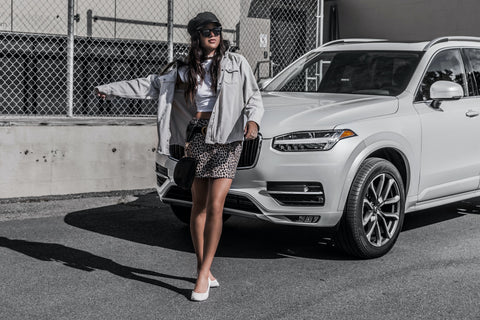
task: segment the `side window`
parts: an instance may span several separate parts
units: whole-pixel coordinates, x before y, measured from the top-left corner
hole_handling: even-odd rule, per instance
[[[469,85],[469,93],[472,95],[480,95],[480,93],[478,93],[480,90],[480,49],[473,49],[467,48],[469,49],[465,49],[465,53],[468,58],[470,67],[469,74],[468,73],[469,78],[469,82],[471,82],[471,85]],[[477,88],[476,94],[474,90],[474,88],[476,82]]]
[[[430,100],[430,87],[434,82],[442,80],[455,82],[459,84],[464,88],[464,92],[467,92],[465,84],[467,83],[460,51],[457,49],[452,50],[446,50],[439,53],[434,57],[423,79],[414,101],[423,101]]]

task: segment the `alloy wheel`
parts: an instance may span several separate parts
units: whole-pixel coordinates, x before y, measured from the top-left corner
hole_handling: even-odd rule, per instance
[[[380,173],[369,184],[363,199],[362,220],[366,237],[370,244],[376,247],[381,247],[391,240],[394,236],[399,224],[401,206],[400,202],[401,198],[398,184],[393,177],[385,173]]]

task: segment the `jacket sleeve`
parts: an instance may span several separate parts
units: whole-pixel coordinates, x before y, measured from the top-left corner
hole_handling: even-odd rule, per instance
[[[259,127],[264,113],[264,109],[260,91],[256,81],[255,77],[251,68],[247,60],[243,56],[240,67],[243,78],[243,93],[245,105],[244,111],[247,121],[252,121],[256,122]]]
[[[154,99],[158,98],[159,94],[159,83],[157,75],[150,75],[147,77],[124,81],[115,82],[95,87],[95,91],[104,93],[108,96],[106,98],[114,96],[126,98],[141,99]]]

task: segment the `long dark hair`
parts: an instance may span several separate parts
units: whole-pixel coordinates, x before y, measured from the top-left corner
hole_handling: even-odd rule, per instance
[[[200,76],[201,81],[204,81],[205,77],[205,71],[201,64],[206,58],[204,51],[200,45],[200,35],[198,31],[191,35],[191,42],[187,62],[187,72],[186,83],[185,98],[187,102],[193,105],[195,95],[197,91],[198,83],[197,76]],[[216,92],[221,61],[221,60],[227,48],[223,40],[223,36],[220,32],[220,41],[219,45],[216,49],[210,69],[210,74],[212,81],[211,88],[213,92]]]

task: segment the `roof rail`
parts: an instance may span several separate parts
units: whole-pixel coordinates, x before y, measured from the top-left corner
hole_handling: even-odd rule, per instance
[[[385,39],[377,39],[359,38],[353,38],[349,39],[340,39],[331,41],[326,43],[319,47],[325,47],[337,44],[357,43],[361,43],[374,42],[389,41]]]
[[[425,51],[432,47],[433,45],[444,42],[453,41],[471,41],[480,42],[480,37],[459,36],[448,36],[446,37],[441,37],[434,39],[427,44],[424,48],[423,51]]]

